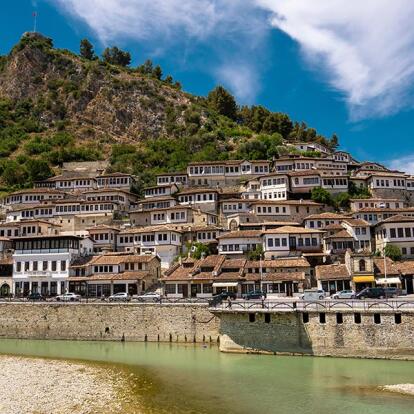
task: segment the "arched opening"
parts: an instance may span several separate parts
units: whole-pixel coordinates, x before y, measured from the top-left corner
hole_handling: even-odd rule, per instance
[[[0,296],[2,297],[9,296],[10,292],[10,286],[6,283],[4,283],[0,288]]]
[[[366,271],[366,263],[364,259],[360,259],[362,260],[359,260],[359,271],[364,272],[362,271]]]

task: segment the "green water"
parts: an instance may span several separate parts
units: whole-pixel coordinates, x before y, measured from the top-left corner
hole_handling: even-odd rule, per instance
[[[37,356],[102,362],[131,371],[134,383],[134,392],[138,394],[145,414],[174,413],[230,413],[331,414],[335,413],[356,414],[414,414],[414,398],[377,391],[377,386],[388,384],[414,383],[414,362],[300,357],[287,357],[222,354],[214,347],[208,348],[198,345],[185,346],[172,344],[44,341],[0,340],[0,353]]]

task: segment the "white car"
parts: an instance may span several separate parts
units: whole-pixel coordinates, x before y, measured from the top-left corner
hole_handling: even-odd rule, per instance
[[[304,293],[299,297],[303,300],[308,301],[314,301],[321,300],[325,299],[326,295],[325,291],[321,289],[306,289],[308,290],[304,290]]]
[[[109,296],[108,300],[111,302],[126,302],[130,301],[131,298],[129,294],[124,292],[120,292]]]
[[[148,292],[143,295],[133,295],[132,299],[135,300],[142,302],[158,302],[161,300],[161,296],[159,293],[155,292]]]
[[[332,295],[331,296],[332,299],[354,299],[355,297],[355,292],[352,290],[341,290],[343,291],[339,291]]]
[[[60,295],[59,294],[56,298],[57,301],[69,301],[71,302],[80,301],[81,297],[80,295],[70,292]]]

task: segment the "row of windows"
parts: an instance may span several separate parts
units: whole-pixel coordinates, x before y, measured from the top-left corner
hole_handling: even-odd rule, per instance
[[[103,196],[87,196],[87,198],[86,199],[90,201],[119,201],[123,202],[125,201],[125,197],[120,195],[107,195]]]
[[[56,211],[56,213],[77,212],[82,211],[102,211],[113,210],[114,206],[111,204],[103,204],[87,205],[89,204],[83,205],[75,204],[73,205],[59,205],[55,207]]]
[[[167,177],[158,177],[157,182],[158,184],[175,183],[186,183],[187,181],[187,176],[171,176]]]
[[[343,324],[343,313],[335,313],[336,324]],[[394,324],[402,324],[402,316],[399,312],[394,315]],[[377,313],[373,313],[373,320],[375,324],[381,324],[381,314]],[[362,320],[360,313],[354,313],[354,324],[361,324]],[[324,324],[326,323],[326,313],[319,313],[319,323]],[[303,323],[309,323],[309,313],[305,312],[302,315]],[[251,315],[253,314],[248,314]],[[266,314],[269,315],[271,314]]]
[[[331,179],[323,179],[323,185],[328,186],[347,186],[348,182],[347,183],[347,179],[343,178],[337,178],[333,179],[333,178]]]
[[[392,228],[390,230],[390,238],[410,238],[413,236],[414,238],[414,227],[413,229],[406,227],[408,228],[396,228],[398,229]]]
[[[90,180],[77,180],[75,181],[61,181],[57,183],[58,186],[63,187],[82,186],[90,186],[93,182]]]
[[[120,244],[137,242],[141,242],[141,241],[145,243],[151,242],[155,242],[156,239],[155,234],[142,234],[144,235],[128,236],[120,236],[119,238],[119,242]],[[157,235],[157,240],[160,241],[168,241],[168,233],[161,233]],[[171,241],[177,241],[181,242],[181,236],[178,235],[174,233],[171,233]]]
[[[388,187],[390,186],[390,182],[393,182],[394,187],[405,187],[405,181],[403,180],[397,179],[391,180],[385,179],[378,180],[380,179],[376,179],[376,186],[379,187]]]
[[[229,211],[234,210],[232,211],[242,210],[243,208],[243,204],[241,203],[234,203],[232,204],[223,204],[223,210],[225,211]]]
[[[130,178],[128,177],[122,177],[114,178],[116,177],[112,177],[110,178],[98,178],[97,180],[99,185],[108,185],[125,184],[129,184],[130,182]]]
[[[200,240],[209,240],[216,239],[216,232],[198,232],[197,235],[197,239]]]
[[[198,166],[189,168],[190,174],[218,174],[229,173],[250,172],[251,170],[250,165],[244,165],[240,167],[238,166],[225,166],[227,167],[219,166],[202,166],[198,167]],[[254,173],[265,173],[269,170],[268,166],[254,166]]]
[[[179,199],[180,202],[207,201],[213,201],[216,199],[216,195],[214,193],[211,193],[207,194],[202,194],[192,195],[186,196],[188,195],[182,196],[180,196]]]
[[[223,252],[230,251],[228,252],[237,251],[241,251],[239,250],[248,251],[252,251],[256,249],[257,244],[247,244],[242,246],[242,247],[238,244],[225,244],[221,245],[221,251],[225,251]]]
[[[167,187],[157,187],[155,188],[145,189],[145,195],[147,196],[152,195],[156,195],[167,194]]]
[[[52,216],[53,212],[54,211],[50,208],[44,208],[46,209],[41,208],[43,209],[29,210],[24,210],[20,213],[23,218],[27,218],[41,215],[42,216]]]
[[[27,261],[23,262],[18,261],[16,264],[16,272],[21,272],[23,268],[25,272],[32,271],[46,271],[50,270],[53,271],[57,271],[58,266],[58,261],[40,261],[42,262],[35,261],[31,262]],[[67,270],[67,262],[63,260],[60,262],[59,270],[63,272]]]
[[[284,191],[280,191],[282,192],[264,193],[263,195],[263,199],[286,199],[286,192]]]
[[[167,202],[158,202],[154,203],[154,202],[147,203],[143,203],[141,207],[145,210],[152,209],[158,208],[156,209],[165,208],[171,207],[172,203],[169,201],[165,201]]]
[[[279,207],[280,206],[275,206],[274,208],[271,206],[258,206],[257,209],[257,213],[269,214],[276,213],[276,214],[281,212],[282,213],[286,213],[286,208],[285,206]]]
[[[75,239],[43,239],[39,240],[16,241],[16,250],[40,250],[61,249],[79,249],[79,241]]]
[[[286,184],[286,181],[284,177],[282,178],[264,179],[262,182],[262,186],[268,186],[277,185]]]

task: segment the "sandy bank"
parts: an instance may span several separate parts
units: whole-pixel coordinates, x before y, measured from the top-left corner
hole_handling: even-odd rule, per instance
[[[384,390],[392,392],[410,395],[414,396],[414,384],[396,384],[394,385],[386,385],[382,387],[380,387]]]
[[[0,413],[5,414],[62,414],[71,413],[78,414],[101,413],[115,413],[124,412],[127,406],[130,410],[127,375],[123,372],[97,365],[91,365],[75,362],[8,356],[0,356],[0,388],[2,397],[0,401]],[[140,412],[135,410],[127,412]]]

